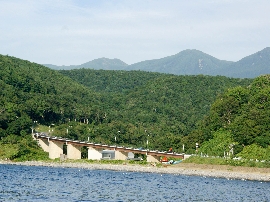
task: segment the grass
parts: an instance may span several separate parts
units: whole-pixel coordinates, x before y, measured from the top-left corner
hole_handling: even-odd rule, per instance
[[[61,161],[59,158],[55,158],[57,159],[52,159],[44,160],[44,162],[55,162],[60,163],[58,162],[73,163],[81,163],[98,164],[104,164],[121,165],[125,165],[129,164],[132,165],[151,165],[151,163],[144,161],[139,161],[117,160],[99,160],[83,159],[79,159],[75,160],[69,159]]]
[[[193,156],[182,162],[185,163],[191,163],[200,164],[219,165],[223,165],[238,166],[251,167],[266,168],[270,168],[270,162],[268,161],[263,162],[257,161],[248,160],[244,159],[240,160],[236,160],[229,158],[219,158],[207,157]]]
[[[10,145],[0,144],[0,159],[10,159],[17,154],[18,149],[16,145]]]
[[[142,161],[124,160],[99,160],[83,159],[79,159],[75,160],[71,159],[63,160],[61,162],[60,158],[55,158],[57,159],[50,159],[42,160],[42,162],[51,163],[78,163],[95,164],[103,164],[120,165],[132,165],[149,166],[153,166],[153,163],[151,163],[146,161]],[[165,165],[161,163],[155,163],[155,166],[158,167],[162,167]]]
[[[49,158],[48,153],[43,151],[32,138],[31,136],[25,137],[26,138],[14,136],[10,136],[6,138],[5,138],[0,141],[0,159],[5,160],[19,161],[40,160],[45,160]]]
[[[40,132],[49,132],[49,127],[44,125],[38,125],[35,129],[35,131]]]

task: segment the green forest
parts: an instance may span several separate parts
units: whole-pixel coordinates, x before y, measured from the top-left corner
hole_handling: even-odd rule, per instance
[[[132,147],[137,147],[165,151],[172,147],[175,152],[195,153],[195,144],[199,143],[199,152],[206,155],[221,156],[230,149],[229,145],[233,145],[235,155],[246,157],[250,150],[262,152],[261,159],[269,159],[270,127],[270,75],[261,76],[254,79],[239,79],[220,76],[206,76],[202,75],[190,76],[185,76],[139,71],[122,71],[82,69],[56,71],[35,63],[13,57],[0,55],[0,138],[0,160],[7,147],[12,147],[13,151],[9,155],[10,159],[23,157],[29,159],[36,154],[45,159],[45,154],[40,151],[36,143],[31,140],[31,131],[38,131],[45,126],[51,129],[49,135],[104,144],[114,144]]]

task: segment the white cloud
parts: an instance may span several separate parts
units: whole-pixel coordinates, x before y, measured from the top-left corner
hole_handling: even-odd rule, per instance
[[[247,55],[251,54],[269,46],[270,28],[269,23],[270,15],[268,11],[270,2],[262,0],[255,1],[243,0],[226,0],[218,1],[202,0],[187,2],[175,0],[164,1],[160,0],[146,0],[90,1],[55,0],[37,1],[30,0],[26,1],[13,0],[5,1],[0,1],[0,54],[6,54],[40,63],[49,63],[61,65],[80,64],[101,57],[118,58],[130,64],[144,60],[164,57],[175,54],[186,49],[197,49],[221,59],[232,60],[238,60]]]

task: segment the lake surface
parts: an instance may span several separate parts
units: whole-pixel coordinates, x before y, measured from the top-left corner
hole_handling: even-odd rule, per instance
[[[146,173],[126,172],[99,170],[93,170],[73,168],[38,167],[30,166],[5,165],[0,165],[0,201],[112,201],[186,201],[270,201],[270,182],[232,180],[191,176]]]

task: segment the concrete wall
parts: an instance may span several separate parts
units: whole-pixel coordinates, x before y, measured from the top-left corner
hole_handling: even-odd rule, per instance
[[[51,159],[60,158],[60,155],[63,154],[63,144],[65,143],[54,141],[56,142],[52,141],[49,141],[49,158]]]
[[[126,159],[128,156],[128,152],[119,151],[115,151],[115,159],[118,160],[126,160]]]
[[[60,161],[64,161],[67,160],[67,155],[63,154],[61,154],[60,157]]]
[[[71,144],[67,144],[67,158],[70,159],[81,159],[81,150],[82,146],[79,146]]]
[[[45,152],[49,152],[49,140],[47,139],[37,139],[38,143]]]
[[[160,156],[155,156],[147,155],[147,162],[157,162],[155,163],[160,162]]]
[[[88,147],[88,159],[96,160],[100,160],[102,157],[102,153],[103,149],[99,149],[90,147]]]

